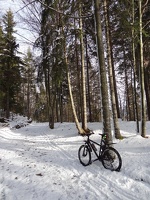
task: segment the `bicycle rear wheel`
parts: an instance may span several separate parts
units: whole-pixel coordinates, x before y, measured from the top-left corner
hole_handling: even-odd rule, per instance
[[[113,171],[120,171],[122,164],[122,160],[120,155],[117,150],[111,147],[107,147],[102,153],[102,163],[105,168]]]
[[[91,153],[87,145],[81,145],[78,151],[78,157],[80,162],[83,166],[87,166],[87,165],[91,164]]]

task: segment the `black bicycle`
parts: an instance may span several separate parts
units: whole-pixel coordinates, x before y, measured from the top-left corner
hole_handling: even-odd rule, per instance
[[[97,160],[101,161],[104,167],[105,168],[114,171],[120,171],[122,165],[122,161],[121,157],[119,153],[115,148],[111,147],[114,143],[108,144],[106,142],[106,135],[105,133],[101,134],[100,133],[101,137],[100,143],[98,143],[90,139],[91,134],[95,134],[92,131],[90,134],[86,134],[87,138],[85,141],[85,144],[81,145],[78,151],[78,155],[80,162],[83,166],[86,166]],[[91,155],[92,152],[94,152],[96,156],[96,159],[92,160]]]

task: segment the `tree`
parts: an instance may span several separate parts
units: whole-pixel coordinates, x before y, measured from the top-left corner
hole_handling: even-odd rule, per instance
[[[99,62],[100,72],[101,90],[102,100],[102,104],[103,122],[103,131],[107,136],[107,143],[112,142],[111,126],[110,119],[109,101],[108,92],[108,85],[106,75],[106,69],[104,57],[104,50],[102,36],[101,18],[100,15],[100,3],[98,0],[94,0],[95,14],[95,26],[97,34],[97,50]]]
[[[82,117],[82,128],[86,131],[88,131],[87,124],[87,111],[86,96],[86,89],[85,74],[85,65],[84,52],[84,48],[83,33],[83,29],[82,14],[82,6],[80,1],[79,3],[79,22],[80,36],[80,40],[81,56],[81,73],[82,81],[81,79],[82,85],[82,104],[83,108]]]
[[[112,62],[111,51],[112,51],[111,48],[110,30],[109,19],[109,11],[108,4],[107,0],[104,0],[104,7],[105,15],[106,31],[107,48],[108,70],[109,76],[110,91],[111,99],[111,101],[113,117],[114,129],[115,136],[118,140],[119,139],[123,137],[121,136],[118,122],[118,117],[116,104],[114,83],[113,72]]]
[[[133,1],[119,0],[109,2],[109,13],[103,11],[102,5],[98,15],[102,15],[100,27],[104,28],[104,14],[107,13],[107,30],[103,32],[103,37],[97,35],[97,44],[94,29],[94,16],[90,13],[93,9],[93,5],[91,1],[83,0],[75,0],[69,1],[61,0],[47,1],[49,0],[39,1],[21,0],[26,4],[23,8],[28,12],[29,19],[26,18],[26,22],[30,25],[30,29],[38,32],[38,37],[35,45],[41,53],[40,57],[41,63],[39,66],[39,77],[40,84],[45,83],[48,111],[49,109],[49,126],[54,129],[54,121],[62,121],[65,119],[73,121],[73,115],[70,111],[71,104],[69,100],[69,87],[67,88],[69,81],[70,81],[74,107],[78,121],[82,122],[84,129],[87,129],[87,120],[96,121],[100,120],[101,104],[103,109],[103,118],[107,118],[108,132],[110,132],[109,121],[109,114],[112,114],[109,108],[109,99],[107,81],[107,69],[103,58],[106,52],[105,46],[109,47],[108,55],[110,68],[109,73],[110,79],[108,80],[111,84],[110,92],[115,93],[111,95],[113,112],[116,120],[119,116],[119,108],[118,97],[120,97],[120,105],[126,106],[127,116],[127,120],[135,120],[139,119],[137,111],[140,113],[139,104],[139,92],[138,87],[140,82],[138,66],[139,60],[139,40],[137,40],[139,33],[139,21],[137,0],[133,2],[136,4],[134,11],[132,5]],[[144,12],[142,18],[143,27],[142,32],[144,48],[143,61],[144,63],[145,83],[147,106],[149,103],[149,72],[148,68],[149,64],[149,45],[147,36],[149,31],[148,20],[148,12]],[[107,44],[103,47],[102,40],[107,31]],[[99,44],[99,56],[96,51],[96,45]],[[123,100],[123,93],[125,93],[125,104],[122,104]],[[100,63],[100,70],[98,70],[98,56]],[[98,71],[100,71],[100,80],[98,77]],[[134,14],[135,21],[134,23],[132,14]],[[103,103],[101,100],[101,95],[103,96]],[[114,125],[117,126],[117,122],[115,120]],[[103,93],[107,91],[106,97]],[[116,133],[118,128],[114,128]],[[103,83],[100,87],[99,82]],[[104,111],[107,106],[106,113]],[[64,50],[66,54],[64,57]],[[137,114],[135,115],[135,108]],[[99,42],[100,37],[101,43]],[[64,49],[65,42],[65,51]],[[101,94],[100,91],[101,86]]]
[[[143,43],[142,28],[143,30],[142,21],[142,0],[140,0],[138,1],[139,5],[139,32],[140,38],[139,36],[140,44],[140,71],[139,69],[140,73],[140,78],[141,100],[141,135],[142,137],[146,137],[146,103],[145,94],[144,77],[144,65],[143,60],[144,62],[143,57]]]
[[[4,94],[6,93],[4,93],[2,85],[4,76],[3,69],[3,62],[4,48],[5,43],[4,42],[4,36],[3,29],[0,23],[0,109],[4,109],[3,104]]]
[[[135,117],[137,129],[137,133],[139,133],[139,126],[138,111],[137,99],[136,82],[136,67],[137,69],[136,63],[136,59],[135,44],[135,36],[136,38],[135,31],[135,5],[134,0],[132,0],[132,30],[131,28],[132,34],[132,48],[133,64],[133,73],[134,79],[133,77],[134,82],[133,80],[134,90],[134,103]]]
[[[4,36],[3,34],[4,40],[4,45],[3,49],[2,58],[1,63],[2,61],[1,68],[0,72],[1,71],[3,72],[3,76],[1,81],[2,85],[2,90],[4,94],[4,99],[3,99],[6,103],[4,107],[4,108],[6,111],[6,117],[9,118],[10,112],[10,110],[16,109],[15,103],[16,105],[17,101],[17,93],[19,92],[20,88],[20,83],[21,77],[19,67],[20,69],[19,62],[20,64],[20,60],[19,58],[16,54],[17,52],[18,44],[16,44],[16,40],[14,36],[13,35],[15,31],[14,32],[15,23],[13,18],[13,14],[10,9],[3,17],[3,30]]]
[[[35,69],[34,58],[30,49],[31,48],[28,48],[26,56],[24,58],[23,75],[22,73],[23,85],[23,95],[24,101],[23,99],[24,109],[24,114],[30,119],[34,110],[35,98],[36,97],[34,97],[36,93],[35,90]]]
[[[81,127],[78,119],[75,107],[75,105],[73,97],[71,82],[70,78],[69,67],[67,55],[66,46],[66,36],[64,30],[64,24],[62,21],[62,34],[64,39],[63,39],[64,41],[63,42],[64,58],[64,62],[66,69],[67,75],[68,87],[70,99],[72,110],[72,111],[74,118],[77,129],[79,134],[85,134],[85,131],[83,127]]]

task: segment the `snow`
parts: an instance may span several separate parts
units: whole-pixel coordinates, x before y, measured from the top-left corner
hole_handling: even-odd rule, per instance
[[[48,123],[37,123],[33,122],[27,125],[27,121],[26,118],[18,117],[9,123],[9,127],[0,123],[0,200],[83,200],[107,200],[146,200],[150,199],[150,138],[145,139],[135,133],[136,122],[124,122],[120,121],[120,127],[122,135],[126,136],[127,138],[123,140],[118,140],[114,139],[115,144],[114,146],[119,152],[122,158],[123,164],[120,172],[110,171],[104,168],[101,162],[97,161],[86,167],[82,166],[78,159],[78,150],[81,144],[83,144],[85,138],[79,136],[74,123],[56,123],[53,130],[49,129]],[[88,127],[94,130],[95,134],[91,136],[96,142],[100,139],[98,133],[102,132],[102,123],[89,123]],[[26,126],[19,129],[14,128],[17,123],[24,123]],[[150,122],[147,122],[147,135],[150,135]]]

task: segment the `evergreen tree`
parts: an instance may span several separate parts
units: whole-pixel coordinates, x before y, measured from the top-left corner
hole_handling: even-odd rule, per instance
[[[20,65],[19,67],[20,60],[18,56],[16,55],[17,53],[18,45],[14,36],[13,35],[15,31],[14,32],[15,23],[13,18],[13,14],[10,9],[3,17],[3,21],[2,19],[3,25],[3,33],[4,43],[2,56],[1,61],[1,66],[0,64],[2,74],[3,74],[1,81],[1,90],[4,94],[3,102],[5,102],[5,104],[3,104],[3,107],[6,111],[6,117],[9,118],[10,112],[11,111],[15,111],[17,104],[16,106],[17,100],[17,95],[20,89],[20,82],[21,78],[20,71]]]
[[[3,104],[4,100],[3,102],[4,97],[4,93],[2,85],[3,77],[4,77],[3,70],[3,64],[2,60],[3,62],[4,50],[4,36],[3,29],[0,23],[0,109],[4,109]]]

